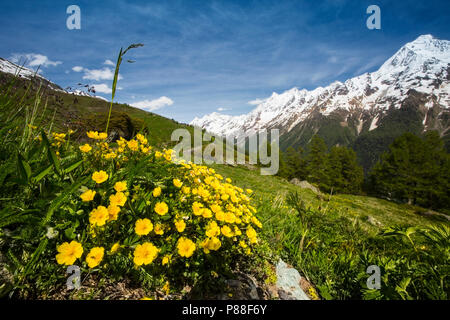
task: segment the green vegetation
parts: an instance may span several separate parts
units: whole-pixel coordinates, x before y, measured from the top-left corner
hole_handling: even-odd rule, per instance
[[[41,104],[43,94],[38,89],[35,94],[35,103],[31,106],[23,103],[29,91],[23,93],[22,99],[11,99],[10,90],[15,85],[12,81],[0,95],[0,139],[4,142],[0,147],[1,188],[0,195],[0,295],[18,298],[45,298],[66,290],[67,267],[74,264],[80,267],[82,273],[99,288],[107,281],[130,281],[153,298],[172,293],[185,297],[182,291],[186,286],[197,288],[211,287],[217,290],[218,284],[229,278],[238,263],[255,268],[265,256],[264,242],[260,238],[257,231],[262,227],[248,192],[233,185],[208,167],[174,162],[172,156],[173,150],[156,148],[149,144],[149,137],[139,133],[129,140],[122,138],[108,142],[106,132],[89,131],[84,133],[89,142],[81,145],[73,140],[74,131],[55,132],[54,122],[47,118],[47,104]],[[110,117],[110,128],[114,128],[114,117]]]
[[[423,139],[410,133],[405,134],[396,139],[383,156],[381,160],[373,169],[371,175],[371,185],[374,193],[397,200],[404,201],[422,206],[449,211],[450,197],[450,155],[445,151],[443,142],[440,138],[437,132],[430,131],[425,134]]]
[[[355,152],[347,147],[333,146],[329,152],[324,140],[317,135],[312,137],[311,141],[308,145],[308,152],[305,156],[301,147],[297,152],[292,148],[287,149],[286,154],[282,154],[279,175],[288,179],[297,178],[302,180],[306,180],[317,185],[323,192],[353,193],[355,194],[360,193],[363,181],[363,172],[362,167],[358,165]]]
[[[397,204],[381,199],[355,195],[329,195],[317,194],[310,190],[300,188],[279,177],[259,175],[257,171],[232,167],[215,165],[215,170],[226,176],[231,177],[235,183],[243,188],[253,188],[259,203],[258,207],[263,225],[263,235],[273,250],[300,270],[317,288],[322,298],[333,299],[448,299],[449,290],[448,279],[450,272],[448,265],[450,242],[450,232],[448,220],[443,221],[433,216],[422,216],[418,214],[423,209],[405,204]],[[378,265],[381,269],[381,290],[368,290],[366,283],[368,276],[366,270],[369,265]]]
[[[444,208],[448,203],[448,158],[437,135],[429,132],[423,139],[408,134],[396,140],[371,175],[375,191],[411,204],[399,203],[360,195],[363,176],[361,167],[357,164],[355,152],[345,147],[328,147],[318,135],[313,137],[307,151],[288,149],[282,160],[280,176],[261,176],[257,167],[217,165],[208,167],[173,163],[169,148],[171,131],[180,127],[193,128],[132,107],[50,90],[25,80],[3,76],[0,97],[0,178],[1,187],[0,200],[0,296],[31,298],[46,298],[65,287],[66,265],[76,262],[101,291],[105,282],[130,280],[151,296],[157,289],[185,298],[184,285],[194,287],[192,297],[201,297],[220,289],[238,267],[270,285],[275,282],[272,266],[279,256],[296,267],[316,287],[322,299],[449,299],[450,224],[446,218],[436,213],[424,215],[425,210],[417,205]],[[367,268],[370,264],[381,267],[381,290],[367,289]],[[286,181],[295,177],[316,183],[323,192],[301,188]],[[107,127],[110,135],[95,132]],[[81,295],[77,298],[91,298],[95,295]]]
[[[39,81],[35,79],[31,80],[16,78],[11,75],[0,72],[0,88],[2,104],[10,110],[21,110],[27,107],[31,108],[39,99],[41,119],[39,125],[45,125],[49,127],[52,123],[52,130],[58,132],[66,132],[69,128],[75,132],[70,136],[72,140],[80,143],[88,141],[85,132],[92,130],[104,130],[107,122],[110,103],[101,99],[84,96],[80,96],[53,90],[41,85]],[[170,138],[173,131],[178,128],[185,128],[193,133],[193,127],[166,118],[125,104],[113,103],[109,128],[109,133],[114,132],[127,139],[131,139],[137,132],[146,132],[151,144],[158,147],[169,147],[174,144]]]

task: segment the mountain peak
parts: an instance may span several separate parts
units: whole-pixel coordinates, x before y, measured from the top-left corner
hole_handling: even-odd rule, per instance
[[[392,107],[399,109],[411,90],[427,95],[426,107],[432,107],[437,97],[445,97],[438,103],[444,108],[448,108],[449,103],[448,96],[450,89],[449,77],[450,55],[450,41],[437,39],[428,33],[404,45],[375,72],[365,74],[349,79],[344,82],[336,81],[325,87],[320,87],[310,90],[293,88],[278,94],[274,92],[269,98],[265,99],[250,113],[239,116],[226,116],[218,114],[207,115],[201,118],[196,118],[190,123],[201,127],[215,134],[224,135],[244,130],[260,130],[266,128],[280,128],[285,134],[314,114],[319,113],[325,117],[336,111],[342,113],[359,114],[356,118],[359,123],[357,129],[358,135],[363,128],[363,120],[358,116],[363,112],[371,122],[366,125],[372,130],[377,127],[378,115],[375,122],[373,114],[383,115]]]

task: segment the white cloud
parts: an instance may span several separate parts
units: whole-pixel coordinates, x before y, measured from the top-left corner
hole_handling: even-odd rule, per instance
[[[15,63],[24,64],[29,67],[34,67],[41,66],[43,67],[56,66],[63,63],[60,61],[54,61],[50,60],[47,56],[39,54],[32,53],[29,53],[25,54],[13,54],[11,58],[9,60]]]
[[[83,70],[84,72],[83,79],[93,80],[97,81],[104,80],[113,80],[114,78],[114,71],[110,68],[106,67],[102,69],[94,69],[92,70],[84,68]],[[122,78],[119,73],[119,75],[118,80],[122,79]]]
[[[110,61],[112,60],[106,59],[108,60],[105,60],[103,64],[113,66],[115,66],[114,62]]]
[[[249,101],[248,104],[251,105],[258,105],[266,101],[266,99],[254,99],[256,100]]]
[[[229,110],[229,109],[221,107],[220,107],[216,110],[220,112],[222,111],[226,111]]]
[[[148,111],[152,111],[168,106],[172,105],[174,103],[173,100],[165,96],[160,97],[160,98],[152,100],[145,100],[129,104],[132,106]]]
[[[71,69],[75,72],[79,72],[83,71],[84,68],[80,66],[75,66]]]
[[[103,93],[108,94],[112,93],[112,88],[109,88],[107,84],[102,83],[100,84],[93,84],[92,86],[96,92],[97,93]]]

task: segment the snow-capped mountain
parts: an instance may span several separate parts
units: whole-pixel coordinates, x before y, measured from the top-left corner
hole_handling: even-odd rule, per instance
[[[53,90],[64,92],[74,95],[81,96],[86,96],[106,100],[102,97],[96,96],[87,92],[78,89],[70,90],[65,90],[56,84],[47,79],[37,72],[23,66],[20,66],[14,63],[0,57],[0,72],[11,74],[16,76],[30,80],[35,79],[41,82]]]
[[[450,41],[436,39],[429,35],[423,35],[403,46],[376,71],[355,77],[343,82],[336,81],[325,87],[319,87],[311,91],[294,88],[280,94],[274,93],[248,114],[237,116],[224,115],[216,112],[193,120],[190,125],[199,126],[212,133],[223,136],[232,135],[242,136],[242,131],[246,136],[263,129],[278,128],[285,142],[285,147],[292,145],[302,145],[300,135],[306,131],[316,133],[324,126],[323,122],[312,120],[323,119],[334,119],[343,128],[348,128],[355,138],[361,134],[376,129],[390,110],[401,109],[413,92],[419,94],[422,121],[425,129],[438,129],[443,135],[448,129],[447,117],[443,117],[443,113],[448,114],[450,102]],[[289,132],[296,136],[289,136]],[[308,122],[310,127],[305,127]]]

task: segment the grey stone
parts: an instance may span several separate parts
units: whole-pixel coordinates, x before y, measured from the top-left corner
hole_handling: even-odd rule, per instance
[[[305,180],[301,181],[297,178],[294,178],[290,180],[290,183],[305,189],[309,189],[318,194],[320,194],[320,190],[316,187],[312,185],[307,181]]]
[[[300,286],[301,275],[299,273],[296,269],[288,266],[284,261],[280,259],[276,266],[277,282],[276,284],[279,289],[278,291],[280,299],[287,300],[311,300],[302,289]]]

